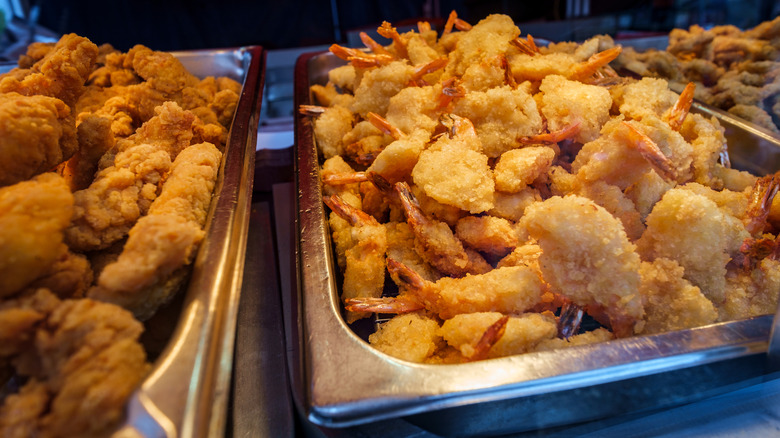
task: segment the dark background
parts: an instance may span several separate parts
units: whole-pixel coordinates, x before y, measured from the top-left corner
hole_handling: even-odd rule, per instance
[[[773,17],[780,12],[777,0],[590,0],[588,11],[578,10],[571,5],[585,0],[300,0],[251,1],[247,0],[100,0],[39,0],[28,2],[29,7],[38,6],[38,23],[58,34],[74,32],[87,37],[97,44],[107,42],[124,51],[137,42],[158,50],[232,47],[259,43],[267,49],[288,48],[346,42],[350,33],[362,29],[375,28],[385,19],[398,27],[402,23],[414,24],[419,18],[442,23],[452,9],[462,18],[473,24],[492,12],[511,15],[524,33],[553,40],[583,39],[595,33],[617,33],[627,31],[666,33],[674,27],[686,28],[693,23],[702,25],[733,24],[746,28]]]

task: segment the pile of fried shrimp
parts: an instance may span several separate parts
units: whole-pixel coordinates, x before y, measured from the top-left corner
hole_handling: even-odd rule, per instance
[[[441,34],[422,21],[417,29],[401,34],[387,21],[377,31],[391,42],[384,46],[362,33],[367,50],[332,46],[330,51],[347,63],[329,71],[327,84],[310,87],[315,105],[303,105],[298,111],[310,116],[321,162],[320,175],[337,264],[344,275],[340,291],[348,324],[376,313],[395,315],[368,337],[372,347],[397,358],[419,363],[459,363],[682,329],[775,312],[780,286],[779,256],[780,202],[773,202],[780,178],[775,175],[759,177],[730,167],[724,132],[717,120],[689,112],[695,89],[692,83],[678,96],[662,79],[619,77],[608,64],[622,52],[619,46],[604,47],[604,38],[540,48],[531,35],[522,35],[509,16],[491,15],[472,26],[452,13]],[[397,295],[383,296],[387,281],[397,285]],[[586,330],[580,322],[588,315],[598,328]]]

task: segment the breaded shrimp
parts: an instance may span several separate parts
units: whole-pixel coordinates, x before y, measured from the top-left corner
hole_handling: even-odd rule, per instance
[[[635,333],[635,325],[643,316],[643,308],[639,291],[640,277],[639,272],[640,260],[634,246],[628,239],[620,222],[605,210],[586,198],[571,195],[562,198],[557,196],[531,206],[519,223],[538,242],[542,249],[540,264],[545,281],[575,304],[581,306],[602,307],[609,319],[608,323],[619,337]]]

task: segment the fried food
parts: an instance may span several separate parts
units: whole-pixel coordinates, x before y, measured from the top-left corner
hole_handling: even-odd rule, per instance
[[[98,47],[85,38],[70,33],[55,44],[33,44],[15,69],[0,78],[0,276],[0,366],[4,385],[10,372],[23,387],[6,386],[0,401],[0,436],[108,436],[123,418],[127,400],[151,368],[139,339],[143,326],[132,312],[145,319],[172,298],[189,276],[189,267],[201,242],[226,139],[241,85],[229,78],[196,78],[172,55],[138,46],[123,54],[106,45]]]
[[[71,226],[66,230],[66,241],[71,248],[78,251],[86,251],[106,248],[115,242],[125,237],[132,226],[140,217],[146,214],[151,204],[157,196],[159,186],[179,152],[189,145],[192,138],[192,124],[196,117],[173,103],[167,103],[158,108],[157,115],[146,123],[132,136],[120,141],[101,158],[101,167],[89,187],[75,193],[75,210]]]
[[[5,186],[29,179],[33,176],[50,170],[74,154],[77,149],[75,126],[70,109],[59,99],[39,95],[25,96],[15,92],[0,93],[0,186]]]
[[[15,367],[17,372],[30,378],[18,394],[9,396],[0,410],[0,431],[5,436],[15,433],[57,437],[72,436],[94,436],[107,433],[123,415],[125,401],[148,371],[149,367],[142,346],[137,342],[143,327],[130,313],[117,306],[85,299],[58,301],[47,289],[40,289],[27,299],[19,301],[20,311],[26,308],[36,314],[39,324],[28,324],[17,338],[29,342],[22,351],[15,352]],[[31,409],[21,416],[19,409]],[[14,301],[5,303],[13,307]]]
[[[742,31],[733,26],[717,26],[707,30],[695,24],[688,29],[673,29],[669,35],[669,43],[666,51],[649,50],[643,53],[628,49],[615,63],[615,68],[627,70],[642,76],[663,78],[679,84],[689,81],[697,83],[696,99],[727,111],[776,133],[780,132],[780,115],[774,105],[780,92],[780,61],[780,46],[777,42],[777,30],[780,25],[780,16],[760,24],[754,28]]]
[[[10,297],[47,272],[67,249],[63,241],[63,233],[69,224],[73,210],[73,196],[62,178],[52,173],[44,173],[29,181],[24,181],[11,186],[0,188],[0,276],[3,280],[0,285],[0,298]]]
[[[607,341],[616,338],[684,329],[771,312],[778,299],[778,202],[773,202],[780,176],[757,177],[730,167],[724,131],[717,121],[689,112],[695,96],[727,99],[729,95],[702,88],[732,80],[761,89],[733,92],[765,100],[775,92],[756,79],[761,74],[779,76],[765,57],[770,51],[763,43],[738,41],[740,30],[729,27],[675,34],[671,41],[678,53],[707,55],[706,61],[680,60],[668,52],[652,57],[616,47],[610,37],[538,47],[530,36],[522,37],[509,17],[493,15],[472,26],[452,15],[441,36],[422,23],[417,31],[399,34],[386,22],[378,31],[393,42],[386,47],[364,36],[368,52],[334,45],[330,50],[349,64],[329,71],[328,83],[311,87],[320,107],[303,106],[300,113],[313,117],[315,143],[323,159],[321,174],[337,264],[344,274],[342,297],[348,324],[370,313],[397,314],[368,338],[371,345],[394,357],[421,363],[457,363]],[[680,95],[670,90],[668,81],[652,76],[639,80],[621,76],[608,64],[617,58],[615,65],[639,69],[646,75],[667,74],[686,84]],[[371,270],[355,276],[355,247]],[[578,322],[585,313],[598,322],[600,328],[581,329]],[[687,82],[678,67],[683,64],[697,82]],[[751,62],[734,61],[740,50],[750,54]],[[771,25],[749,35],[774,35]],[[727,72],[727,65],[740,65],[739,77]],[[393,283],[379,281],[387,272]]]
[[[133,312],[138,319],[145,320],[152,316],[158,308],[170,300],[182,280],[181,276],[175,276],[175,281],[170,280],[173,274],[191,262],[204,235],[203,229],[222,154],[209,142],[188,147],[178,155],[162,188],[160,195],[151,203],[147,215],[139,219],[130,230],[127,242],[117,260],[103,268],[95,287],[89,291],[88,296],[97,300],[114,303]]]

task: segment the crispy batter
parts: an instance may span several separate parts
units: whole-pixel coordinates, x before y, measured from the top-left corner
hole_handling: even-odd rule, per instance
[[[114,148],[103,156],[96,178],[88,188],[75,193],[75,209],[72,223],[66,232],[66,241],[71,248],[80,251],[102,249],[125,237],[136,220],[145,214],[157,195],[159,185],[171,167],[171,163],[183,148],[188,147],[192,136],[191,126],[195,116],[173,103],[167,103],[159,109],[157,116],[145,124],[132,136],[117,142]]]
[[[25,96],[15,92],[0,93],[0,187],[29,179],[33,176],[50,170],[76,153],[77,145],[74,120],[68,107],[59,99],[43,96]]]
[[[41,95],[57,98],[63,101],[66,105],[73,106],[83,91],[84,85],[93,67],[98,54],[98,47],[86,38],[73,34],[68,34],[63,36],[45,56],[34,64],[28,69],[15,69],[5,75],[0,76],[0,93],[17,92],[24,95]]]
[[[127,243],[117,261],[105,267],[98,278],[98,285],[89,291],[88,297],[117,304],[132,311],[141,319],[147,319],[163,304],[171,298],[174,291],[170,287],[179,285],[169,283],[163,288],[157,285],[165,284],[174,272],[191,262],[204,235],[203,228],[217,174],[221,154],[213,144],[204,143],[190,147],[181,152],[173,164],[170,175],[162,187],[162,191],[149,208],[148,215],[139,219],[129,232]]]
[[[33,179],[0,189],[0,279],[0,298],[11,296],[48,271],[66,249],[63,243],[63,232],[68,225],[73,211],[73,196],[62,178],[52,173],[45,173]]]

